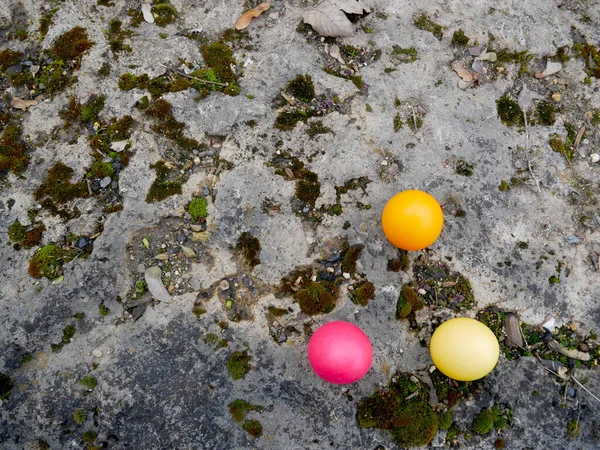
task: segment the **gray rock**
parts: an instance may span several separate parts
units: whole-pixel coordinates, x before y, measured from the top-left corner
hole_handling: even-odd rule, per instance
[[[154,266],[149,268],[145,272],[145,280],[148,286],[148,289],[154,298],[162,302],[171,302],[172,298],[163,284],[161,279],[162,271],[159,266]]]
[[[111,183],[112,179],[109,177],[104,177],[100,182],[100,186],[101,188],[105,188]]]

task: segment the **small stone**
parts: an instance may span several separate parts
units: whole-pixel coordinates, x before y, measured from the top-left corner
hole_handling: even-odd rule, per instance
[[[101,350],[100,349],[96,349],[92,351],[92,355],[97,358],[103,357],[102,356],[103,354]]]
[[[211,193],[210,188],[208,186],[204,186],[203,191],[203,195],[206,196],[210,195]]]
[[[596,153],[594,153],[590,155],[590,159],[592,163],[596,163],[600,161],[600,154]]]
[[[100,182],[100,186],[101,188],[105,188],[111,183],[112,179],[109,177],[104,177]]]
[[[576,236],[572,235],[569,235],[564,237],[564,241],[569,244],[579,244],[581,241],[581,239]]]
[[[419,295],[425,295],[426,293],[426,292],[423,288],[419,288],[421,289],[417,289],[419,290],[417,291]]]
[[[344,278],[346,279],[350,279],[351,277],[352,276],[348,273],[344,272],[343,275]]]
[[[143,263],[140,263],[137,268],[137,272],[140,273],[144,273],[145,271],[145,267]]]
[[[128,143],[127,139],[122,141],[120,141],[112,142],[110,147],[111,149],[112,150],[118,153],[124,151]]]
[[[185,242],[187,239],[187,237],[183,234],[178,234],[176,237],[177,241],[181,244]]]
[[[143,4],[141,9],[142,11],[144,20],[149,23],[154,23],[155,21],[154,17],[151,11],[152,7],[150,4],[144,3],[146,4]]]
[[[154,259],[162,261],[166,261],[169,259],[169,255],[166,253],[161,253],[155,256],[154,255]]]
[[[572,398],[574,398],[576,393],[575,389],[574,388],[570,386],[568,389],[568,396]]]
[[[523,347],[524,344],[521,332],[520,323],[518,315],[511,313],[506,313],[504,321],[504,330],[506,337],[505,343],[510,347],[516,348]]]
[[[551,97],[554,102],[559,102],[561,100],[562,96],[560,92],[554,92]]]
[[[86,238],[82,237],[77,240],[77,247],[81,249],[82,249],[88,245],[88,241]]]
[[[209,233],[205,232],[195,232],[193,233],[192,234],[192,241],[197,242],[204,242],[208,240],[210,236]]]
[[[149,268],[145,272],[145,280],[148,286],[148,289],[154,298],[162,302],[171,302],[172,299],[169,293],[163,284],[161,278],[162,274],[162,270],[158,266],[154,266]]]
[[[225,291],[229,289],[229,282],[226,280],[222,280],[219,284],[219,288],[223,291]]]
[[[189,258],[195,258],[197,255],[195,251],[187,246],[181,245],[181,249],[184,255]]]
[[[171,294],[174,292],[175,288],[176,287],[172,284],[168,286],[167,291],[168,291],[170,295]]]
[[[389,163],[385,160],[384,159],[381,163],[382,166],[387,166],[388,164]]]
[[[578,349],[583,352],[588,352],[590,348],[589,347],[588,345],[584,343],[580,343]]]
[[[192,277],[187,282],[189,286],[192,290],[196,291],[200,290],[201,286],[201,283],[196,278]]]

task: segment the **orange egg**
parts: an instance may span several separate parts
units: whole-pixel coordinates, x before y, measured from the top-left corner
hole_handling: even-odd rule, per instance
[[[383,210],[382,219],[383,232],[393,245],[405,250],[420,250],[429,246],[438,238],[443,227],[444,219],[442,209],[434,197],[427,193],[419,190],[407,190],[399,193],[390,199]]]

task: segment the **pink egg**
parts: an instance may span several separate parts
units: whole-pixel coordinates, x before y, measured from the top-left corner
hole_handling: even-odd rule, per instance
[[[315,373],[329,383],[338,384],[347,384],[355,382],[364,376],[371,366],[373,355],[372,346],[368,336],[358,327],[350,323],[341,321],[333,321],[322,326],[313,333],[308,345],[308,359]]]

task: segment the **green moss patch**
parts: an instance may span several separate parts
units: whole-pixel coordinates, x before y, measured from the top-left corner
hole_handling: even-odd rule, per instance
[[[173,22],[178,18],[178,13],[176,9],[172,6],[168,0],[156,0],[154,5],[151,10],[152,14],[154,17],[157,26],[164,27]]]
[[[581,431],[581,427],[580,423],[578,419],[574,419],[567,423],[567,425],[566,430],[568,438],[573,439],[574,439],[579,435]]]
[[[87,417],[87,411],[84,409],[78,409],[74,411],[73,415],[74,419],[77,423],[81,425],[82,424],[86,421]]]
[[[261,436],[263,432],[263,428],[261,423],[257,420],[247,420],[243,425],[243,429],[248,433],[255,438],[257,438]]]
[[[279,106],[285,106],[290,110],[281,112],[276,118],[274,126],[284,131],[288,131],[293,129],[300,120],[305,122],[311,117],[317,113],[309,104],[315,99],[315,91],[311,76],[307,75],[299,75],[294,79],[288,82],[285,91],[287,94],[297,100],[300,104],[287,105],[285,100],[279,100]]]
[[[83,198],[89,196],[85,181],[73,184],[70,181],[74,173],[73,169],[60,162],[56,162],[49,171],[45,181],[34,191],[34,198],[47,208],[54,214],[61,214],[55,204],[62,205],[76,198]]]
[[[390,60],[393,64],[397,65],[402,63],[406,64],[411,63],[417,60],[418,55],[418,51],[413,47],[405,48],[395,45],[393,45]]]
[[[362,306],[367,306],[370,300],[375,300],[375,287],[373,283],[367,281],[359,284],[354,285],[354,290],[350,292],[350,296],[353,302]]]
[[[0,177],[4,175],[9,171],[17,175],[21,174],[27,167],[29,163],[29,158],[26,154],[26,149],[25,144],[21,137],[21,127],[15,123],[8,123],[0,137]]]
[[[407,271],[410,267],[410,258],[406,250],[398,249],[398,256],[389,260],[388,259],[387,270],[392,272]]]
[[[377,391],[371,396],[362,399],[358,405],[357,418],[360,428],[377,428],[388,430],[392,435],[396,444],[402,448],[423,446],[430,443],[438,430],[438,417],[428,402],[428,390],[413,380],[409,374],[395,374],[388,388]],[[410,395],[411,399],[406,400]]]
[[[156,120],[151,129],[155,132],[174,142],[182,151],[189,152],[196,150],[200,151],[206,149],[206,145],[201,143],[194,139],[184,135],[185,124],[176,120],[172,112],[172,107],[170,103],[163,99],[159,98],[150,103],[147,109],[145,109],[145,113]]]
[[[433,22],[426,14],[422,13],[414,16],[412,21],[413,25],[419,29],[429,32],[433,34],[435,38],[441,41],[443,36],[443,27],[435,22]]]
[[[176,180],[174,181],[167,180],[170,170],[164,161],[159,161],[149,167],[154,169],[156,173],[156,177],[146,197],[146,202],[151,203],[157,201],[161,201],[173,195],[180,195],[182,192],[182,186],[181,182]]]
[[[237,243],[235,248],[242,253],[245,260],[250,267],[254,267],[260,263],[259,252],[260,254],[261,247],[259,239],[246,232],[243,232],[238,239]]]
[[[600,50],[596,47],[586,42],[585,44],[577,43],[573,46],[573,51],[584,60],[586,67],[586,71],[590,76],[594,76],[596,78],[600,78]]]
[[[53,16],[58,12],[59,8],[51,8],[53,9],[48,9],[43,12],[39,20],[39,26],[38,30],[41,38],[45,37],[49,30],[50,26],[54,24],[53,20]]]
[[[470,429],[474,432],[480,435],[484,435],[490,433],[494,428],[499,431],[507,427],[512,417],[512,413],[509,409],[500,407],[499,405],[495,405],[490,408],[484,409],[473,418]]]
[[[537,104],[536,113],[539,123],[542,125],[550,126],[554,124],[556,120],[555,115],[559,110],[552,102],[544,101]]]
[[[93,376],[84,376],[78,383],[87,389],[92,390],[97,386],[97,379]]]
[[[250,371],[251,367],[250,361],[252,359],[247,350],[242,351],[235,351],[231,354],[227,363],[227,368],[233,380],[238,380],[244,378],[246,374]]]
[[[451,44],[456,47],[466,47],[468,44],[470,39],[467,37],[462,29],[459,29],[453,33]]]
[[[9,227],[8,234],[9,238],[20,248],[21,247],[28,249],[36,246],[40,243],[43,231],[46,229],[43,223],[27,227],[16,221]]]
[[[30,275],[36,278],[47,277],[45,278],[53,279],[59,276],[61,272],[62,259],[63,253],[62,249],[57,244],[49,244],[37,250],[30,261],[28,271]]]
[[[17,64],[21,61],[22,53],[17,51],[13,51],[8,48],[4,48],[0,53],[0,72],[5,71],[7,68]]]
[[[254,405],[244,400],[240,399],[236,399],[228,405],[228,407],[233,419],[238,422],[242,422],[245,418],[246,412],[251,411],[262,411],[262,406]]]
[[[408,285],[403,287],[399,296],[396,308],[396,316],[398,319],[407,317],[413,312],[423,308],[425,303],[417,294],[411,286]]]
[[[324,126],[322,121],[318,120],[319,121],[314,121],[310,122],[309,126],[306,132],[309,137],[313,138],[318,135],[323,134],[331,133],[334,134],[332,130],[328,127]]]
[[[237,83],[238,77],[232,69],[236,64],[232,51],[228,44],[223,40],[218,40],[214,42],[201,45],[200,50],[205,63],[205,67],[194,71],[190,75],[190,86],[197,90],[199,94],[198,100],[208,96],[212,91],[220,91],[227,95],[234,96],[239,94],[240,89]]]
[[[122,28],[122,22],[118,19],[112,19],[109,24],[109,28],[105,32],[105,36],[114,57],[118,60],[119,53],[126,52],[131,52],[132,50],[131,46],[124,44],[124,40],[130,38],[132,34],[131,30],[126,30]]]
[[[67,325],[64,329],[62,339],[58,344],[51,344],[51,348],[52,352],[57,352],[61,350],[63,346],[69,344],[76,332],[75,326],[71,325]]]
[[[525,126],[523,112],[519,105],[512,97],[506,94],[496,101],[498,115],[503,123],[508,126]]]
[[[455,173],[456,173],[463,176],[471,176],[473,173],[474,168],[474,164],[468,162],[462,159],[460,159],[456,162],[455,169]]]
[[[568,137],[564,141],[558,134],[553,134],[550,138],[548,143],[551,149],[555,152],[565,156],[566,159],[570,161],[574,156],[574,150],[570,140]]]
[[[206,218],[207,214],[207,201],[203,198],[197,198],[192,200],[188,206],[187,210],[190,215],[192,220],[195,221]]]

